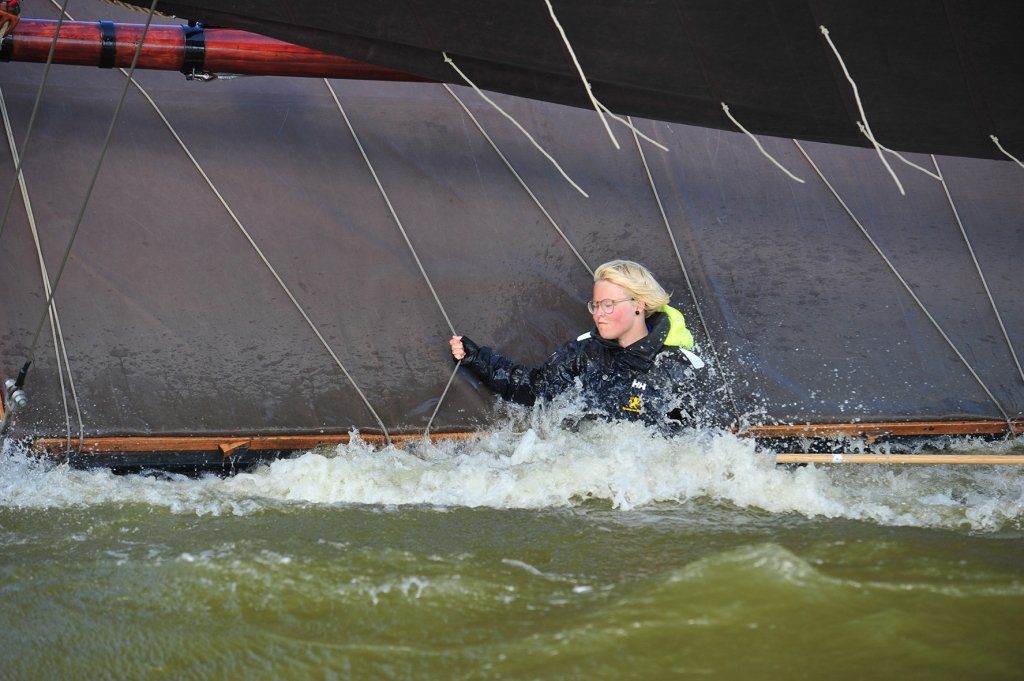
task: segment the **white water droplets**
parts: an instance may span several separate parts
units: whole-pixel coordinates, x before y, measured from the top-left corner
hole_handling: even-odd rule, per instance
[[[753,442],[722,431],[699,430],[666,440],[637,424],[588,422],[576,433],[558,427],[566,413],[553,409],[532,419],[533,427],[518,433],[512,424],[476,440],[432,443],[425,440],[404,449],[376,449],[357,439],[334,450],[310,452],[228,478],[130,475],[117,477],[106,471],[82,471],[36,462],[22,454],[0,460],[0,507],[42,508],[132,503],[164,507],[175,513],[242,515],[287,504],[370,504],[386,509],[406,505],[531,509],[603,504],[625,511],[660,503],[724,504],[776,514],[797,513],[805,516],[866,520],[888,525],[907,525],[990,531],[1021,526],[1024,515],[1024,472],[1018,467],[918,466],[906,467],[841,465],[788,469],[775,466],[770,456],[757,452]],[[1019,444],[950,442],[949,449],[1012,452]]]

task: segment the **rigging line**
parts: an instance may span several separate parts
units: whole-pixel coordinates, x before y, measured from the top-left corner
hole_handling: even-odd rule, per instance
[[[709,346],[715,359],[715,365],[724,376],[724,366],[721,362],[719,356],[700,306],[687,269],[684,263],[673,232],[650,169],[644,152],[634,129],[634,140],[654,197],[663,220],[675,254],[691,296]],[[723,379],[723,384],[732,406],[738,425],[740,425],[740,415],[738,407],[728,381]],[[632,126],[631,116],[627,118]]]
[[[590,197],[562,168],[554,158],[544,149],[524,127],[481,90],[455,63],[446,53],[442,52],[443,60],[449,64],[466,83],[473,88],[477,94],[518,128],[524,134],[534,147],[538,149],[570,184],[581,194],[586,198]]]
[[[1024,370],[1012,344],[1000,313],[997,307],[979,262],[976,256],[950,192],[949,188],[939,167],[935,155],[931,155],[932,160],[963,238],[973,261],[990,303],[1001,329],[1006,342],[1023,382],[1024,380]]]
[[[852,88],[855,100],[863,122],[864,127],[866,131],[865,135],[874,147],[879,158],[894,180],[901,194],[905,196],[905,191],[897,176],[883,154],[879,144],[875,139],[868,123],[866,115],[860,98],[858,89],[856,84],[848,70],[838,50],[830,37],[829,30],[823,25],[819,27],[822,34],[835,55],[846,77]]]
[[[725,102],[721,102],[721,106],[726,115],[736,127],[750,138],[765,157],[792,179],[802,184],[806,182],[795,175],[787,169],[777,160],[766,151],[758,139],[749,131],[731,114],[729,106]]]
[[[445,387],[442,392],[425,428],[424,433],[425,437],[429,436],[432,423],[442,404],[458,371],[462,363],[462,359],[458,360],[449,377]]]
[[[62,277],[74,242],[80,228],[113,135],[114,130],[126,97],[131,79],[128,77],[120,96],[105,137],[98,160],[73,229],[62,258],[43,312],[38,323],[27,358],[30,363],[34,357],[36,345],[54,295]],[[129,72],[133,74],[153,17],[158,0],[152,0],[144,27],[133,54]]]
[[[357,134],[334,89],[329,80],[325,78],[324,81],[338,109],[388,208],[394,221],[400,232],[453,336],[457,334],[455,328],[438,295],[398,215]],[[427,424],[425,434],[428,433],[433,420],[461,362],[460,362],[453,371],[444,392]]]
[[[956,347],[950,338],[927,309],[908,283],[881,249],[825,176],[803,148],[798,141],[794,139],[794,143],[817,174],[839,203],[916,303],[921,310],[947,343],[1003,415],[1004,419],[1012,426],[1011,419],[1005,410],[960,351]]]
[[[1000,143],[998,137],[993,134],[989,136],[990,138],[1001,152],[1020,166],[1024,169],[1024,162],[1023,162],[1004,148]]]
[[[891,149],[879,143],[875,141],[882,150],[894,156],[905,164],[920,171],[936,180],[941,181],[941,177],[925,168],[911,161],[898,152]],[[856,121],[857,125],[861,132],[866,136],[870,134],[861,121]]]
[[[62,355],[79,425],[79,443],[84,436],[84,428],[80,406],[69,363],[64,336],[61,327],[55,301],[49,309],[49,316],[56,363],[66,425],[67,449],[71,450],[71,421],[67,393],[62,366]],[[44,297],[49,295],[51,290],[32,206],[23,172],[18,170],[18,180],[29,226],[36,252],[42,280]],[[13,161],[16,167],[20,159],[5,100],[0,88],[0,113],[3,119],[5,130]]]
[[[292,293],[251,236],[170,122],[150,95],[133,77],[129,71],[122,68],[118,69],[148,102],[187,156],[193,165],[262,261],[321,343],[349,381],[379,425],[386,440],[390,444],[390,435],[382,420],[372,406],[366,396]],[[68,19],[74,20],[68,13]]]
[[[600,119],[616,150],[621,149],[619,144],[606,120],[600,104],[592,92],[592,86],[586,77],[581,66],[569,41],[566,32],[557,18],[550,0],[543,0],[546,4],[553,22],[559,32],[565,46],[578,73],[593,107]]]
[[[567,236],[533,192],[467,106],[454,92],[448,84],[443,84],[444,88],[460,106],[508,168],[558,234],[592,277],[594,272]],[[429,434],[430,426],[444,399],[458,370],[461,366],[462,360],[459,360],[451,374],[426,428],[425,434]]]
[[[542,204],[530,188],[479,122],[475,116],[461,99],[454,92],[447,83],[442,85],[447,91],[459,104],[474,124],[537,206],[552,226],[592,277],[593,271],[582,256],[547,210]]]
[[[625,126],[641,137],[641,138],[665,152],[669,152],[669,148],[641,132],[629,121],[615,114],[602,103],[598,102],[601,108],[607,113],[609,117]]]
[[[356,133],[333,87],[325,77],[324,81],[334,100],[338,109],[356,144],[390,212],[392,217],[411,253],[432,295],[453,335],[456,335],[455,329],[413,246],[374,168],[367,155],[359,137]]]
[[[391,441],[389,432],[382,420],[352,376],[276,270],[227,202],[175,129],[149,94],[139,83],[129,76],[130,80],[151,105],[212,192],[224,208],[234,223],[309,327],[353,387],[370,413],[378,423],[389,445]]]
[[[18,178],[24,159],[27,155],[28,147],[34,127],[38,110],[49,76],[58,39],[65,15],[65,11],[69,0],[64,0],[47,56],[43,73],[30,115],[27,129],[21,145],[21,157],[15,168],[15,175],[10,187],[6,201],[3,215],[0,219],[0,237],[2,237],[9,215]]]

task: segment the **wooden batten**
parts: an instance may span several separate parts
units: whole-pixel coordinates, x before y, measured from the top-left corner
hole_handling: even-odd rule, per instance
[[[738,435],[760,438],[784,438],[803,437],[816,438],[855,437],[906,436],[947,435],[995,435],[1011,432],[1024,432],[1024,420],[1011,421],[982,420],[977,421],[901,422],[858,423],[844,424],[808,424],[751,426]]]
[[[125,454],[137,453],[218,452],[225,457],[240,451],[263,452],[305,451],[319,447],[350,443],[349,434],[299,434],[295,435],[231,436],[139,436],[85,438],[81,443],[76,437],[71,440],[71,450],[81,450],[83,455],[117,452]],[[881,437],[957,435],[973,435],[994,436],[1024,432],[1024,419],[1009,423],[1003,421],[985,420],[976,421],[858,423],[854,424],[812,424],[752,426],[736,434],[741,437],[765,439],[863,437],[873,441]],[[64,457],[68,442],[66,438],[43,438],[33,441],[33,449],[41,454]],[[462,440],[482,436],[480,431],[448,433],[431,433],[430,440]],[[779,459],[779,463],[833,462],[833,454],[799,454],[809,459]],[[422,432],[391,435],[392,444],[400,447],[422,439]],[[360,440],[374,446],[382,446],[387,442],[382,434],[360,434]],[[850,457],[884,457],[875,463],[895,463],[894,455],[854,455]],[[971,463],[959,455],[927,455],[943,457],[955,457],[956,461],[943,459],[935,461],[950,463]],[[1000,463],[1010,462],[1007,456],[997,456]],[[914,456],[913,463],[925,462],[919,455]],[[780,454],[779,457],[792,457],[798,454]]]
[[[104,437],[86,438],[80,442],[77,438],[71,438],[70,445],[71,450],[79,450],[86,455],[92,453],[219,452],[226,457],[242,449],[253,451],[304,451],[323,446],[333,446],[350,443],[351,437],[347,434],[315,434],[311,435],[284,435],[244,437],[230,436],[174,436]],[[33,451],[61,458],[68,447],[68,438],[39,438],[32,443]],[[479,436],[478,432],[461,432],[457,433],[436,433],[429,436],[432,441],[463,439]],[[409,434],[396,434],[391,436],[392,443],[397,446],[403,446],[423,438],[421,433]],[[376,434],[360,434],[359,439],[374,446],[383,446],[386,442],[385,436]]]

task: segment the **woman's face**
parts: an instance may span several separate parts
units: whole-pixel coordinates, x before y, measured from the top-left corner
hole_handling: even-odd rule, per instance
[[[644,317],[636,314],[636,310],[642,310],[643,306],[641,302],[633,299],[633,294],[621,287],[608,281],[601,280],[594,283],[592,300],[598,303],[605,300],[622,301],[615,303],[611,313],[605,313],[599,306],[592,316],[601,337],[607,340],[617,340],[624,336],[636,326],[643,323]]]

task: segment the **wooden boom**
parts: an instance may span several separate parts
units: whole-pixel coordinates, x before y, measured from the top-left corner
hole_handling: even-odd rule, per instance
[[[181,25],[150,25],[136,67],[142,69],[179,71],[189,76],[219,73],[417,82],[434,82],[417,76],[306,48],[249,32],[231,29]],[[103,68],[129,67],[145,26],[140,24],[64,21],[57,39],[53,62],[60,64],[95,66]],[[0,61],[45,62],[57,27],[56,20],[21,19],[16,28],[0,40]]]

